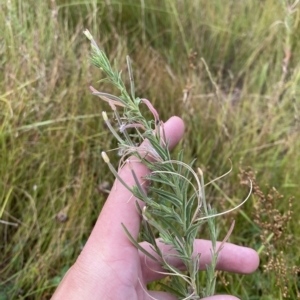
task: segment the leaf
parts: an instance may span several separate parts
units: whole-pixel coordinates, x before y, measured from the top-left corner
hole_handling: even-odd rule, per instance
[[[159,155],[164,161],[168,160],[169,155],[166,153],[168,150],[161,147],[160,145],[153,134],[152,132],[151,134],[150,134],[146,136],[149,141],[150,141],[151,145]]]
[[[186,227],[187,227],[191,224],[193,215],[194,215],[194,210],[197,209],[198,204],[194,205],[195,204],[195,200],[197,196],[197,195],[195,192],[187,202],[186,211],[185,210],[186,216],[185,214],[186,223]]]
[[[197,222],[197,223],[189,227],[185,233],[185,237],[187,241],[187,243],[189,243],[194,240],[196,236],[200,226],[202,225],[198,223],[200,222]]]
[[[123,223],[121,223],[122,226],[126,234],[129,239],[137,249],[138,249],[147,256],[153,260],[159,263],[160,263],[158,259],[156,258],[146,250],[142,247],[139,244],[132,236],[127,229]]]
[[[161,172],[158,177],[158,173],[156,174],[150,174],[144,177],[145,179],[155,182],[167,185],[172,188],[174,189],[177,187],[171,182],[170,182],[168,177],[166,176],[162,176]]]
[[[181,243],[184,243],[183,236],[183,234],[182,234],[178,231],[176,227],[169,223],[163,218],[159,220],[161,221],[160,222],[165,226],[163,227],[170,229],[174,236],[175,236],[181,241],[183,242]]]
[[[177,287],[175,284],[174,287],[170,287],[170,286],[163,284],[165,283],[160,282],[159,285],[161,285],[163,289],[167,292],[169,292],[178,297],[185,297],[185,294],[181,293],[183,292],[181,291],[180,290],[175,288],[176,287],[178,288],[178,284]]]
[[[173,193],[171,193],[160,188],[160,189],[153,187],[149,187],[149,192],[153,192],[153,193],[157,194],[178,208],[182,207],[181,206],[181,202],[179,198]]]

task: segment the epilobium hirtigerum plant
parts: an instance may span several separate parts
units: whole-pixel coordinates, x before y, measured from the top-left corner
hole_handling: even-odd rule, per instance
[[[87,29],[84,33],[91,42],[92,49],[91,60],[92,64],[101,69],[106,75],[108,80],[119,89],[121,95],[117,96],[98,91],[91,86],[92,93],[108,103],[112,110],[119,131],[113,127],[105,111],[102,116],[108,127],[118,142],[118,147],[122,156],[120,166],[125,162],[130,164],[129,157],[134,157],[148,167],[150,174],[144,179],[151,182],[147,195],[142,187],[133,168],[131,169],[136,185],[130,188],[118,175],[105,152],[102,152],[102,157],[112,172],[125,187],[137,198],[145,202],[145,206],[141,209],[137,203],[137,208],[142,218],[142,236],[144,240],[151,244],[153,251],[159,256],[159,260],[140,246],[123,224],[122,225],[128,237],[135,246],[150,258],[159,262],[171,279],[169,285],[166,289],[181,299],[199,299],[203,297],[214,295],[216,280],[216,267],[218,256],[225,242],[233,230],[234,222],[221,245],[217,247],[217,232],[215,222],[215,217],[228,212],[217,213],[207,202],[205,196],[205,187],[203,174],[200,168],[194,171],[193,162],[189,164],[183,162],[183,155],[181,151],[176,159],[172,158],[168,149],[168,143],[164,134],[164,124],[160,119],[158,113],[149,100],[136,97],[133,75],[130,58],[126,56],[130,82],[130,95],[127,91],[121,77],[121,73],[113,69],[106,55],[97,45],[90,33]],[[211,241],[211,264],[206,267],[207,282],[205,287],[200,285],[199,274],[199,264],[201,260],[201,253],[195,255],[193,245],[200,227],[206,223],[208,227]],[[157,233],[161,242],[172,247],[175,251],[173,255],[182,260],[186,270],[182,271],[169,264],[167,259],[173,254],[163,254],[157,245],[155,237]],[[142,104],[147,106],[153,116],[153,120],[147,120],[142,114],[140,108]],[[146,148],[142,149],[137,147],[143,140],[148,140]],[[244,203],[249,198],[250,192],[248,197],[239,205],[235,209]]]

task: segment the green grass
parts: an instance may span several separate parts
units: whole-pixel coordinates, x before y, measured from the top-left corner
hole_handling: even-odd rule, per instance
[[[292,208],[293,215],[279,241],[270,240],[274,261],[280,258],[287,270],[287,284],[275,282],[283,270],[265,272],[263,267],[270,259],[262,248],[260,269],[252,275],[243,277],[230,274],[222,274],[217,287],[218,292],[228,292],[245,299],[283,299],[286,284],[290,300],[299,297],[299,268],[294,275],[291,268],[300,265],[299,195],[300,159],[300,38],[299,11],[291,12],[292,2],[271,0],[259,1],[184,1],[180,0],[122,1],[22,1],[12,0],[0,5],[0,220],[13,223],[19,226],[0,223],[0,299],[49,299],[63,275],[79,254],[96,220],[106,196],[99,192],[99,185],[105,181],[113,182],[113,178],[102,160],[100,152],[116,146],[102,122],[101,111],[108,108],[96,98],[91,96],[88,87],[91,83],[96,89],[114,93],[111,86],[97,82],[103,77],[89,62],[90,45],[82,33],[85,28],[89,29],[109,56],[124,71],[123,78],[128,82],[125,67],[125,57],[128,53],[132,58],[136,84],[136,95],[150,99],[165,120],[173,114],[183,117],[186,123],[186,135],[182,144],[187,162],[197,156],[197,164],[204,170],[207,181],[223,173],[230,168],[229,157],[234,167],[232,174],[208,190],[211,202],[218,210],[239,202],[247,192],[247,188],[241,185],[238,177],[239,169],[253,168],[262,191],[268,193],[269,187],[275,187],[285,197],[272,202],[283,216],[290,210],[288,199],[295,196]],[[220,236],[224,236],[232,218],[237,221],[230,241],[261,249],[262,226],[255,223],[255,213],[266,205],[255,194],[241,210],[217,220],[220,228]],[[260,220],[274,225],[274,214],[264,213]],[[191,87],[187,105],[183,101],[183,89]],[[59,222],[56,216],[64,212],[68,217],[67,222]],[[291,53],[286,72],[282,69],[283,61]],[[191,51],[197,51],[197,56],[189,59]],[[222,280],[229,281],[225,287]]]

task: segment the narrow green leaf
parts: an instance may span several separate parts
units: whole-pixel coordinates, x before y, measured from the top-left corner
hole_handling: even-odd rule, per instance
[[[179,290],[174,287],[178,287],[178,284],[177,286],[175,285],[172,287],[169,286],[164,284],[165,283],[160,282],[159,285],[161,285],[163,289],[167,292],[171,293],[178,297],[186,297],[184,293],[181,293],[183,292]]]
[[[171,203],[172,204],[178,208],[182,207],[181,206],[181,202],[179,198],[175,195],[174,194],[160,188],[158,188],[150,186],[149,189],[149,191],[154,193],[160,196]]]
[[[159,263],[161,263],[156,259],[158,258],[156,258],[142,247],[139,244],[132,236],[127,229],[123,223],[121,223],[122,226],[127,236],[134,246],[143,253],[150,258],[155,261]]]

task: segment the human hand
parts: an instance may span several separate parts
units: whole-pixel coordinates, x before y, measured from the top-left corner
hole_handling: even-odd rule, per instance
[[[104,206],[93,230],[88,240],[76,262],[67,272],[52,298],[52,300],[62,299],[83,300],[111,299],[116,300],[139,300],[143,299],[176,300],[174,296],[168,293],[155,291],[147,291],[147,283],[165,277],[159,273],[164,271],[157,263],[144,255],[130,242],[121,225],[122,222],[134,238],[138,236],[141,219],[136,208],[135,200],[125,187],[116,180],[109,196]],[[245,274],[253,272],[258,267],[259,261],[257,253],[251,249],[226,243],[220,252],[217,267],[221,270]],[[164,126],[166,136],[169,141],[169,147],[173,148],[180,140],[183,134],[184,128],[182,120],[177,117],[172,117]],[[197,240],[194,246],[195,253],[201,253],[200,269],[205,269],[210,262],[211,252],[211,241]],[[129,186],[136,185],[129,166],[125,165],[118,173]],[[149,172],[143,164],[136,162],[130,162],[140,180]],[[232,296],[218,295],[205,298],[207,300],[232,300],[237,298]],[[182,262],[173,257],[168,260],[177,268],[183,268]],[[169,247],[158,242],[163,253],[170,253]],[[143,241],[142,246],[151,252],[151,248]],[[144,205],[139,201],[140,206]]]

